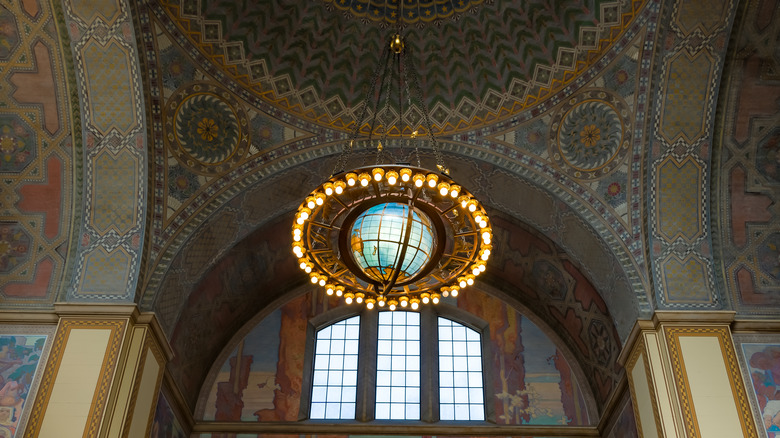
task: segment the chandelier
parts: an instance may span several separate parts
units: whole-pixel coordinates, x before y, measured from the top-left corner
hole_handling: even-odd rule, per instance
[[[392,37],[376,70],[350,140],[344,147],[332,176],[309,194],[297,210],[292,228],[292,248],[301,268],[310,276],[311,282],[324,288],[327,294],[343,297],[346,304],[364,304],[368,309],[387,306],[391,311],[399,307],[418,309],[421,304],[438,303],[442,296],[457,296],[461,290],[473,284],[476,276],[485,271],[492,248],[492,232],[489,219],[481,203],[467,190],[450,178],[437,145],[414,67],[404,56],[405,47],[400,30]],[[426,132],[437,162],[437,172],[421,167],[419,151],[415,145],[416,167],[405,163],[385,164],[384,143],[389,135],[417,143],[420,129]],[[361,143],[376,151],[376,165],[345,169],[354,148]],[[395,80],[398,95],[394,103],[398,113],[393,117],[390,102]],[[364,128],[370,99],[374,102],[371,120]],[[357,140],[362,128],[367,138]],[[404,110],[404,90],[408,106]],[[416,110],[415,97],[421,111]]]

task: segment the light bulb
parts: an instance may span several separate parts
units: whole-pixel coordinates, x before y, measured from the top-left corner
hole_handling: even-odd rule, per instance
[[[325,193],[325,195],[330,196],[333,194],[334,190],[334,185],[331,183],[326,183],[322,185]]]
[[[375,181],[377,182],[381,181],[383,176],[384,176],[384,169],[380,168],[375,168],[371,170]]]
[[[437,184],[438,178],[438,176],[434,174],[428,174],[426,177],[427,182],[429,187],[431,188],[435,188]]]
[[[426,293],[421,293],[422,303],[427,304],[429,303],[430,299],[430,294]]]
[[[400,176],[402,181],[405,182],[409,182],[411,178],[412,174],[412,173],[411,169],[405,168],[404,168],[400,170]]]
[[[306,198],[306,204],[309,209],[311,209],[315,208],[316,204],[315,198],[310,196]]]
[[[311,280],[312,284],[316,284],[318,281],[319,280],[317,276],[311,276]]]
[[[454,184],[450,186],[450,196],[453,198],[457,198],[460,192],[460,186]]]
[[[346,185],[344,182],[339,180],[334,183],[334,189],[336,194],[342,194]]]
[[[452,297],[457,297],[459,292],[457,289],[453,289],[451,292]]]
[[[370,300],[366,300],[366,308],[370,310],[374,308],[374,304],[373,300],[369,299]]]
[[[334,291],[334,287],[332,284],[328,284],[327,286],[326,284],[326,291],[327,295],[333,295]]]
[[[357,181],[357,176],[355,173],[351,173],[351,172],[346,174],[345,178],[347,182],[347,183],[350,187],[355,185]]]

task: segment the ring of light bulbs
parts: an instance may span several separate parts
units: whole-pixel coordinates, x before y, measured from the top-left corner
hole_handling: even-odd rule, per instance
[[[377,307],[418,309],[421,304],[438,303],[442,297],[453,296],[474,283],[475,278],[484,271],[492,249],[492,231],[489,218],[478,200],[444,173],[435,173],[422,168],[400,165],[378,165],[356,169],[335,175],[311,192],[297,210],[292,228],[292,249],[298,260],[299,267],[309,275],[311,282],[324,288],[327,294],[343,297],[346,304],[363,304],[369,309]],[[404,283],[382,285],[361,275],[344,244],[351,224],[349,218],[369,207],[384,202],[400,202],[423,209],[435,221],[439,221],[435,235],[437,251],[421,272]]]

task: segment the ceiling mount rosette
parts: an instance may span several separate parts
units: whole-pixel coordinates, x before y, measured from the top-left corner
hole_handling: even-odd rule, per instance
[[[346,302],[365,303],[368,308],[388,306],[392,311],[398,306],[417,309],[420,304],[437,303],[441,296],[457,295],[461,289],[473,284],[475,277],[485,270],[492,248],[492,232],[488,217],[479,201],[445,174],[407,165],[383,165],[359,168],[335,175],[311,192],[298,209],[293,227],[293,251],[298,258],[300,268],[309,274],[312,283],[322,286],[329,295],[343,296]]]

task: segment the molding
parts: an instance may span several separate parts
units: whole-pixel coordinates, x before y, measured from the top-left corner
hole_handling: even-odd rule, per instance
[[[661,325],[675,325],[728,324],[733,324],[735,331],[738,325],[742,330],[751,329],[765,331],[780,331],[780,320],[745,320],[735,321],[736,311],[688,311],[660,310],[653,313],[650,319],[641,319],[637,320],[627,338],[617,359],[618,364],[624,367],[642,331],[657,331]]]
[[[158,318],[154,312],[140,312],[136,304],[94,304],[72,303],[56,303],[53,310],[36,310],[0,309],[0,325],[15,324],[35,325],[48,324],[57,325],[62,317],[75,317],[92,320],[97,319],[109,319],[118,317],[129,318],[134,325],[148,325],[154,335],[158,345],[165,357],[167,363],[173,358],[174,354],[166,335],[159,322]]]
[[[736,311],[656,311],[653,315],[652,320],[656,327],[662,324],[669,323],[685,323],[686,325],[701,324],[730,324],[735,320]]]
[[[654,331],[657,325],[650,320],[643,319],[641,320],[637,320],[628,336],[624,345],[617,358],[617,362],[622,368],[627,368],[626,364],[631,356],[636,344],[641,341],[641,332],[646,331]]]
[[[769,320],[765,319],[751,319],[747,320],[735,320],[732,325],[732,334],[759,334],[763,333],[768,334],[777,334],[780,330],[780,319],[773,319]]]
[[[571,438],[602,437],[597,427],[551,426],[513,426],[492,424],[476,425],[472,424],[466,425],[440,424],[403,424],[373,421],[369,423],[339,423],[317,422],[281,423],[235,422],[198,422],[194,427],[191,433],[268,434],[293,435],[369,435],[382,436],[388,434],[388,427],[392,426],[392,434],[419,436],[534,436],[538,437],[551,436],[564,436]]]

